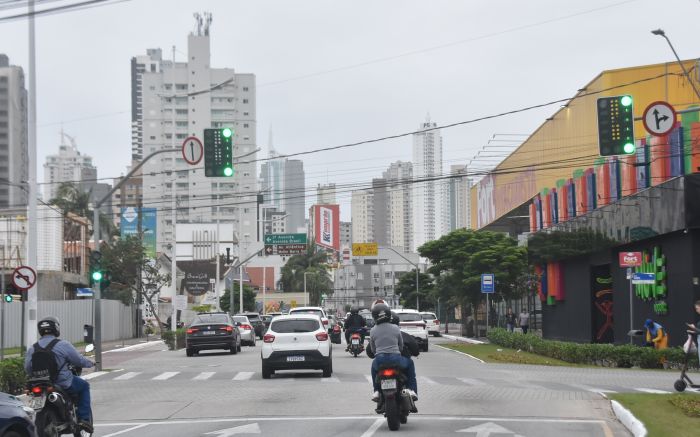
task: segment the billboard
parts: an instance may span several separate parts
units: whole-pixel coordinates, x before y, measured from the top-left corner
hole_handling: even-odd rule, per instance
[[[340,222],[339,205],[316,205],[314,217],[314,242],[318,245],[338,251],[340,248]]]
[[[141,227],[143,234],[143,243],[146,255],[150,258],[156,259],[156,240],[157,212],[157,208],[142,208]],[[138,236],[138,208],[131,207],[121,208],[121,216],[120,229],[122,238],[129,236]]]

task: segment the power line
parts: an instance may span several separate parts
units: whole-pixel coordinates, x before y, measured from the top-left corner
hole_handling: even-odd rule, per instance
[[[32,16],[36,17],[50,15],[91,8],[105,6],[113,4],[126,2],[132,0],[85,0],[80,2],[43,9],[41,10],[37,10],[31,13],[27,12],[0,17],[0,24],[2,23],[20,20]]]

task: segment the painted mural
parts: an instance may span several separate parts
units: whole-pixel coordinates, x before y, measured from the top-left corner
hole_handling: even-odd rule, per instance
[[[524,204],[532,198],[532,193],[537,191],[536,174],[533,168],[529,168],[519,173],[515,179],[507,183],[499,183],[498,175],[494,174],[490,174],[484,177],[477,185],[478,210],[477,217],[477,224],[478,228],[484,227],[492,222],[498,217],[502,216],[512,209],[513,205],[519,205]]]
[[[614,307],[612,286],[613,280],[610,271],[610,264],[591,267],[591,287],[592,311],[593,315],[592,320],[592,334],[593,342],[598,343],[610,343],[614,342],[613,305]]]

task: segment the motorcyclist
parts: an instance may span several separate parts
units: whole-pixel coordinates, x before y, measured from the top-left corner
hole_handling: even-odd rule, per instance
[[[417,342],[413,336],[403,331],[401,331],[403,342],[403,348],[401,351],[401,355],[409,359],[420,354],[420,347]],[[400,322],[400,318],[396,313],[392,311],[391,314],[392,314],[391,323],[395,325],[399,326]],[[371,344],[368,344],[366,351],[369,358],[374,358],[375,356],[374,352],[371,347]]]
[[[351,306],[350,314],[347,318],[344,324],[345,332],[346,343],[347,345],[346,350],[349,350],[350,344],[350,337],[352,333],[359,332],[361,337],[362,342],[364,342],[364,327],[366,326],[366,322],[363,316],[359,315],[359,310],[357,306]]]
[[[58,340],[51,349],[56,359],[58,374],[54,383],[68,392],[78,397],[77,408],[78,423],[80,427],[89,433],[93,433],[90,390],[89,383],[78,376],[74,376],[67,364],[82,368],[92,368],[95,364],[80,354],[70,342],[57,339],[60,335],[60,323],[57,317],[49,316],[40,320],[37,325],[40,337],[37,343],[41,348],[47,348],[54,340]],[[24,368],[28,375],[32,375],[32,358],[36,344],[29,348],[25,357]]]
[[[372,316],[376,323],[370,332],[370,337],[369,348],[374,351],[375,357],[372,363],[371,372],[374,392],[372,398],[375,402],[379,401],[380,395],[379,391],[380,387],[376,379],[377,373],[381,365],[388,364],[394,364],[399,366],[405,372],[407,380],[405,389],[415,402],[418,400],[417,393],[417,384],[414,364],[412,360],[401,355],[404,346],[402,333],[397,325],[391,323],[392,315],[390,308],[385,303],[378,303],[372,307]]]

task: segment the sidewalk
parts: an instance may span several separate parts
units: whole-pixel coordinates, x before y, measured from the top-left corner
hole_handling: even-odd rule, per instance
[[[145,337],[141,338],[127,338],[129,339],[111,341],[102,343],[103,349],[103,353],[109,351],[121,349],[122,347],[126,347],[135,345],[147,342]],[[87,345],[81,342],[74,346],[81,354],[85,354],[85,346]],[[161,340],[159,335],[150,335],[148,338],[148,342],[160,341]],[[19,357],[20,355],[18,352],[13,354],[5,354],[5,358]]]

